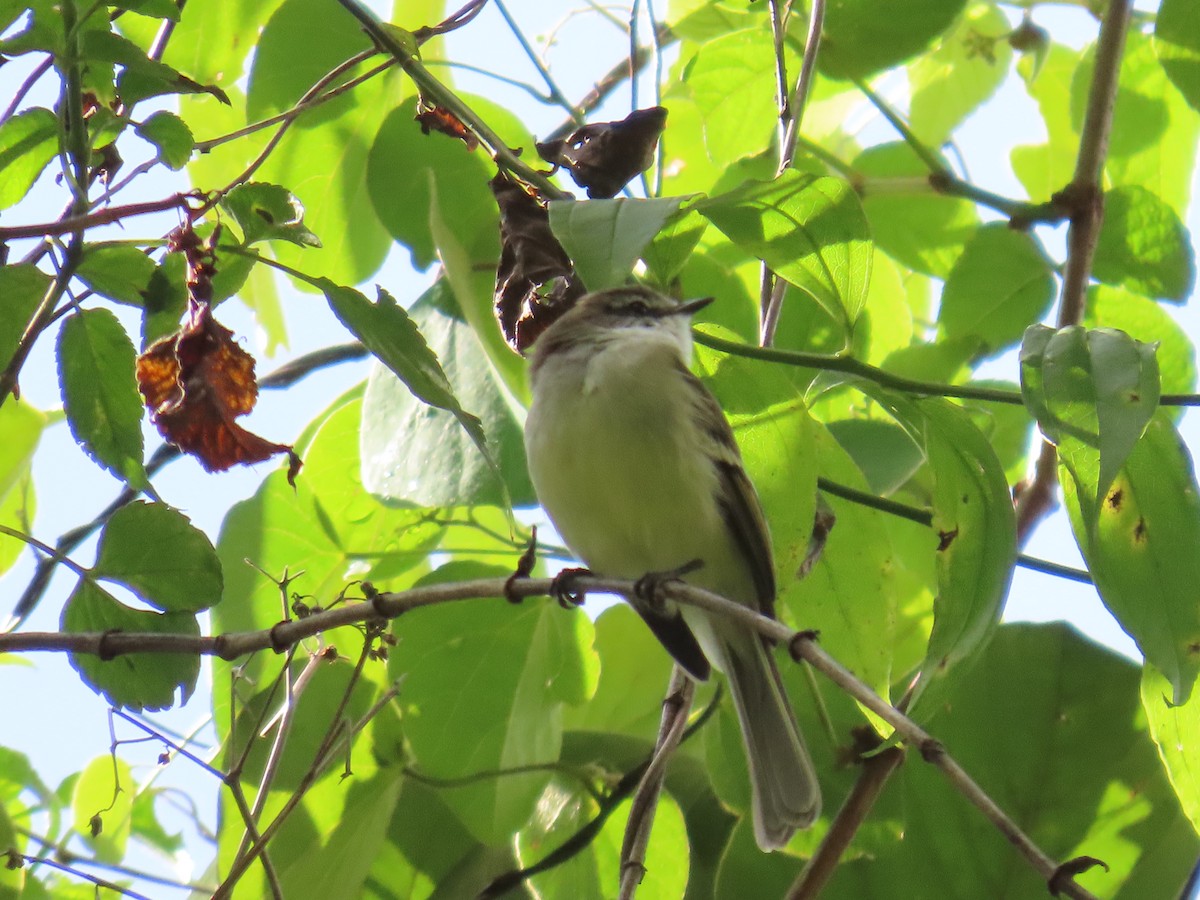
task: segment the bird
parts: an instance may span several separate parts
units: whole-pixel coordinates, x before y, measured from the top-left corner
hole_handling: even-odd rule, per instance
[[[731,428],[715,396],[689,369],[692,353],[691,318],[713,298],[681,301],[646,286],[631,285],[585,294],[536,340],[529,369],[532,398],[525,425],[525,444],[530,476],[541,506],[570,550],[597,576],[628,579],[681,571],[694,561],[699,565],[683,579],[773,618],[776,586],[770,536],[760,501],[747,474]],[[757,844],[764,852],[785,847],[797,830],[810,827],[820,813],[820,785],[767,642],[751,627],[686,604],[637,602],[632,604],[677,663],[696,681],[706,680],[712,666],[725,674],[741,730],[750,776],[752,825]]]

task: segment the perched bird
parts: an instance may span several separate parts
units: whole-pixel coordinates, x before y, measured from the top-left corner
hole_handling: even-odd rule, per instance
[[[714,396],[688,368],[692,353],[691,316],[712,298],[683,302],[636,285],[587,294],[545,331],[536,343],[531,368],[533,398],[524,434],[530,473],[541,504],[570,549],[597,575],[629,579],[676,570],[697,559],[703,565],[684,580],[773,616],[776,590],[769,534],[757,494],[746,473],[730,427]],[[633,604],[676,661],[696,680],[706,679],[710,663],[726,675],[742,732],[751,780],[753,828],[760,849],[784,847],[797,829],[811,825],[820,811],[819,785],[772,656],[759,634],[726,618],[681,604],[662,609]]]

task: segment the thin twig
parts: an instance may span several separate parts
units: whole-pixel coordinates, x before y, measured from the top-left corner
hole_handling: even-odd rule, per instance
[[[584,121],[583,117],[562,91],[550,71],[530,43],[502,0],[493,0],[494,5],[544,82],[549,93],[549,100],[563,108],[576,124],[582,125]]]
[[[1102,174],[1107,151],[1123,53],[1130,14],[1130,0],[1111,0],[1103,15],[1073,181],[1058,197],[1073,208],[1067,238],[1067,255],[1057,321],[1059,329],[1077,324],[1081,321],[1103,214]],[[1022,542],[1028,539],[1039,521],[1052,509],[1057,487],[1057,449],[1048,441],[1043,443],[1033,478],[1017,503],[1018,540]]]
[[[52,68],[54,61],[54,56],[47,56],[47,58],[37,65],[22,83],[16,92],[9,104],[0,116],[0,122],[5,122],[14,115],[28,93],[36,83],[42,77]]]
[[[222,189],[213,193],[203,209],[209,209],[236,187],[248,181],[266,161],[290,128],[304,111],[314,105],[329,85],[358,65],[375,56],[379,52],[374,48],[354,55],[331,70],[307,90],[282,122],[281,126],[271,137],[257,156],[244,170]],[[358,84],[387,70],[392,64],[386,63],[375,67],[354,81]]]
[[[90,228],[116,223],[130,217],[177,209],[190,209],[189,203],[198,197],[193,193],[176,193],[164,199],[111,207],[92,212],[67,217],[51,222],[12,226],[0,226],[0,241],[75,233]]]
[[[786,30],[786,19],[790,1],[781,12],[777,12],[777,3],[772,4],[773,29],[776,33],[776,64],[780,85],[780,120],[782,135],[777,177],[792,166],[805,108],[815,70],[825,12],[825,0],[811,0],[809,25],[800,73],[790,96],[786,93],[786,68],[783,52],[783,40]],[[774,341],[787,283],[772,272],[764,261],[761,276],[761,315],[760,344],[768,348]]]
[[[521,180],[536,187],[547,199],[566,199],[570,196],[555,186],[514,152],[479,116],[452,91],[439,81],[410,50],[402,45],[392,32],[385,28],[375,13],[360,0],[337,0],[340,4],[357,19],[379,47],[391,54],[417,85],[422,94],[455,116],[479,141],[490,153],[497,166],[511,172]]]
[[[658,801],[665,777],[667,765],[685,730],[695,691],[695,684],[677,663],[673,668],[663,705],[660,727],[651,759],[634,795],[625,830],[621,854],[619,900],[632,900],[646,872],[645,860]]]
[[[575,106],[581,116],[586,116],[610,97],[613,92],[630,76],[630,62],[626,58],[611,68]],[[578,127],[576,120],[572,118],[565,121],[544,138],[548,142],[565,139]],[[678,39],[666,24],[656,27],[654,45],[660,48],[667,46]],[[651,48],[644,46],[638,49],[634,62],[636,71],[640,71],[651,58]]]
[[[900,747],[891,747],[862,760],[860,774],[849,794],[833,819],[827,832],[786,895],[787,900],[815,900],[836,870],[850,842],[870,813],[890,778],[904,760],[905,754]]]

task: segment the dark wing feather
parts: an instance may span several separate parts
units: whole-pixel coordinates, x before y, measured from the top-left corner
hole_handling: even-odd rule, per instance
[[[761,613],[773,617],[776,588],[769,530],[756,492],[746,473],[731,429],[718,402],[706,386],[680,363],[680,368],[690,385],[694,412],[702,425],[702,432],[708,443],[704,449],[714,461],[719,480],[721,510],[732,539],[741,552],[754,582]]]
[[[707,681],[711,672],[711,666],[692,631],[686,623],[678,609],[662,614],[644,608],[636,601],[630,603],[640,615],[655,636],[679,665],[684,668],[696,681]]]

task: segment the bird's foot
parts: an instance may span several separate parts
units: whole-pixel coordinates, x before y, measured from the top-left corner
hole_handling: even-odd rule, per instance
[[[590,577],[593,573],[589,569],[581,567],[570,567],[563,569],[553,578],[549,592],[563,609],[572,609],[582,605],[585,599],[585,591],[578,586],[578,580],[583,577]]]
[[[635,598],[652,611],[661,612],[664,606],[664,601],[662,595],[662,588],[671,582],[682,581],[683,577],[702,568],[704,564],[701,559],[694,559],[674,569],[658,572],[651,572],[644,575],[635,582],[634,591]]]

